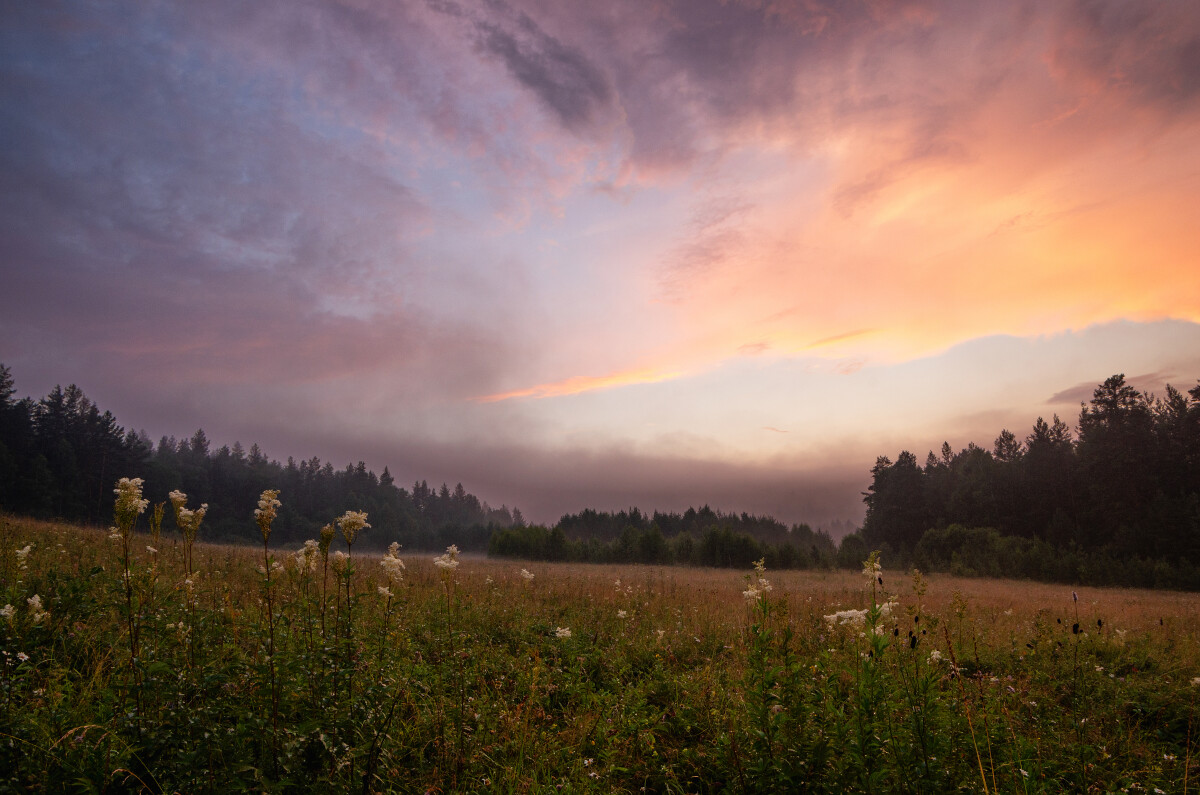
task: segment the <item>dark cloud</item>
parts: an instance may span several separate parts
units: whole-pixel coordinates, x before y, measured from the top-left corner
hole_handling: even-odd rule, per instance
[[[1200,23],[1195,5],[1174,3],[1125,3],[1118,0],[1078,0],[1063,5],[1058,12],[1055,35],[1048,53],[1051,64],[1083,94],[1108,102],[1129,99],[1170,116],[1195,114],[1195,108],[1187,105],[1200,89]]]
[[[496,22],[482,22],[478,24],[481,45],[486,51],[499,58],[513,77],[536,95],[567,129],[580,132],[609,104],[612,91],[603,73],[580,49],[567,45],[543,31],[531,17],[521,13],[515,25],[503,26]]]

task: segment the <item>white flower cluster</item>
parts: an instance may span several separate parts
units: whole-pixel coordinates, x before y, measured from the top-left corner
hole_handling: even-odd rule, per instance
[[[930,652],[929,658],[929,663],[934,666],[942,661],[943,657],[939,650],[935,649]]]
[[[866,616],[868,611],[865,609],[861,610],[850,609],[823,616],[824,620],[832,626],[839,625],[848,625],[856,627],[862,626],[865,622]]]
[[[117,495],[116,506],[117,514],[142,514],[150,502],[142,497],[142,487],[144,483],[143,478],[122,478],[118,481],[117,488],[113,491]]]
[[[19,570],[22,571],[26,571],[28,566],[28,558],[32,550],[32,545],[28,544],[24,548],[16,549],[15,553]]]
[[[748,588],[743,593],[744,598],[750,603],[754,603],[758,601],[764,593],[770,592],[773,588],[765,576],[765,558],[754,563],[755,572],[753,576],[748,578]]]
[[[0,608],[0,617],[6,619],[10,624],[13,622],[15,615],[15,609],[11,603],[9,603]]]
[[[194,510],[179,506],[176,509],[176,515],[177,523],[184,532],[192,537],[194,537],[207,511],[208,504],[204,503]]]
[[[456,545],[450,545],[444,554],[434,558],[434,564],[445,571],[453,571],[458,567],[459,563],[458,559],[459,551]]]
[[[556,627],[555,634],[556,638],[562,639],[566,639],[571,638],[572,634],[570,629],[565,627]]]
[[[40,596],[36,594],[27,600],[30,612],[30,618],[33,624],[39,624],[49,616],[49,612],[44,609]]]
[[[318,559],[320,554],[319,544],[316,540],[310,539],[305,541],[305,545],[293,554],[293,559],[298,570],[302,573],[311,573],[316,571]]]
[[[871,610],[867,609],[856,610],[848,609],[824,616],[824,620],[831,626],[848,625],[855,627],[863,627]],[[890,617],[893,612],[900,604],[895,601],[890,601],[878,605],[880,619]]]
[[[278,490],[267,489],[263,491],[260,497],[257,508],[255,509],[254,514],[258,519],[265,519],[269,522],[274,520],[281,503],[277,498],[279,493]]]
[[[337,549],[330,557],[330,564],[336,574],[340,575],[346,570],[349,559],[349,556]]]
[[[337,521],[344,537],[349,545],[352,545],[356,539],[359,532],[371,526],[367,521],[367,513],[363,511],[351,511],[347,510]]]
[[[277,499],[279,494],[279,490],[268,489],[263,491],[258,502],[258,507],[254,510],[254,515],[265,543],[269,538],[273,522],[277,515],[278,510],[281,506],[281,502]]]
[[[386,556],[381,560],[381,564],[388,578],[393,584],[398,585],[403,581],[403,573],[406,567],[403,561],[399,556],[400,545],[394,541],[389,547]]]
[[[533,573],[524,568],[520,569],[520,575],[524,580],[528,581],[532,581],[535,577]]]

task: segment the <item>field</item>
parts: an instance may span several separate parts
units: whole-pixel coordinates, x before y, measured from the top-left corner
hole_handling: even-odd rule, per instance
[[[204,545],[174,536],[98,531],[0,516],[0,684],[0,791],[130,792],[323,791],[384,792],[1184,792],[1197,790],[1196,696],[1200,694],[1200,594],[1069,588],[1011,581],[924,577],[896,571],[788,572],[562,565],[441,556],[362,553],[338,539],[301,550]]]

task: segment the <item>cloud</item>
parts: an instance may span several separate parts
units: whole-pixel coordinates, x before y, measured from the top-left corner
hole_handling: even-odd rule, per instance
[[[567,45],[543,31],[530,16],[521,12],[513,25],[487,21],[478,23],[481,45],[486,51],[499,58],[513,77],[536,95],[568,130],[581,131],[610,103],[612,92],[607,80],[599,68],[578,48]]]
[[[1072,404],[1077,405],[1090,403],[1100,382],[1082,382],[1056,393],[1046,400],[1046,405]],[[1131,377],[1126,379],[1126,383],[1145,393],[1161,395],[1165,390],[1166,386],[1174,380],[1179,378],[1178,374],[1171,372],[1154,372]],[[1186,380],[1185,385],[1181,391],[1187,392]]]
[[[478,402],[489,403],[522,398],[547,398],[568,396],[587,392],[641,384],[651,384],[678,378],[682,373],[675,371],[660,371],[649,369],[640,369],[629,371],[613,373],[602,376],[573,376],[563,380],[475,398]]]

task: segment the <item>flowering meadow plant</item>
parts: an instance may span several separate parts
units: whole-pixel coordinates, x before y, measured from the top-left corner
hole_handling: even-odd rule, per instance
[[[1197,781],[1196,705],[1200,700],[1199,632],[1189,617],[1200,610],[1200,594],[1129,594],[1018,583],[903,577],[878,557],[848,572],[777,572],[768,557],[734,571],[539,563],[534,588],[513,561],[463,557],[453,544],[436,555],[368,544],[389,531],[387,521],[357,513],[352,558],[342,516],[314,538],[276,553],[268,543],[292,533],[278,493],[266,493],[259,513],[240,517],[248,529],[273,527],[259,550],[195,542],[195,568],[188,574],[179,543],[132,528],[125,544],[113,545],[91,529],[0,519],[0,738],[0,791],[295,792],[925,792],[1184,792]]]

